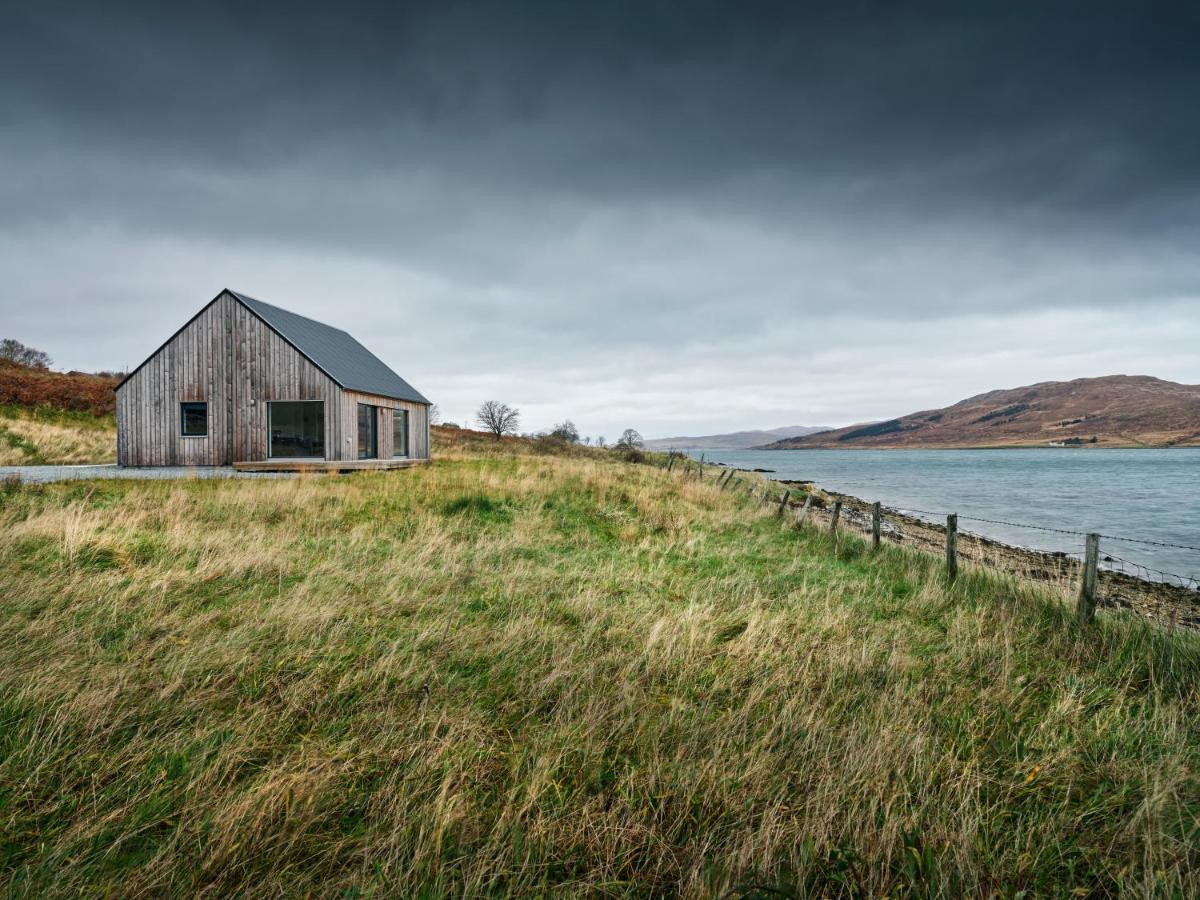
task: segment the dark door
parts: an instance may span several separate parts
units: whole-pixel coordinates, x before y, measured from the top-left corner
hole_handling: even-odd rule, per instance
[[[408,411],[403,409],[394,409],[393,414],[393,457],[408,457]]]
[[[373,459],[378,457],[377,409],[374,405],[358,404],[357,408],[358,430],[358,459]]]

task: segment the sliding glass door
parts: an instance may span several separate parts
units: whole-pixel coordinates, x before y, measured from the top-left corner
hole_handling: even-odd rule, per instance
[[[374,459],[378,457],[377,407],[366,404],[358,404],[357,409],[358,453],[358,459]]]
[[[269,458],[300,458],[325,459],[324,401],[270,401],[268,407]]]
[[[409,456],[408,445],[408,411],[403,409],[394,409],[393,414],[393,457],[405,457]]]

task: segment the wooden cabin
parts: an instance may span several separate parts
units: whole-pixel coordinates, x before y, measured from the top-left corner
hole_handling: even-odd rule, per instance
[[[247,469],[372,468],[408,465],[430,459],[429,401],[348,333],[231,290],[222,291],[116,387],[118,463],[124,466],[198,466],[231,465]]]

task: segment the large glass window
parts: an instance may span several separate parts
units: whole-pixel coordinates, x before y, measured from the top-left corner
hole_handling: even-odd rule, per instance
[[[283,401],[268,402],[268,425],[270,441],[269,455],[273,458],[325,458],[324,405],[322,401],[301,402]]]
[[[357,409],[358,431],[358,459],[374,459],[378,456],[377,437],[377,409],[374,405],[358,404]]]
[[[393,414],[393,457],[405,457],[409,456],[408,445],[408,411],[403,409],[394,409]]]
[[[208,404],[204,402],[185,402],[180,404],[181,408],[181,436],[207,436],[208,430]]]

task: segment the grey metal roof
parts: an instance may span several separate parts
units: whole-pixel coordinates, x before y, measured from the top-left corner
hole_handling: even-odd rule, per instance
[[[264,321],[343,388],[391,398],[425,404],[429,401],[348,333],[229,289],[228,292]]]

